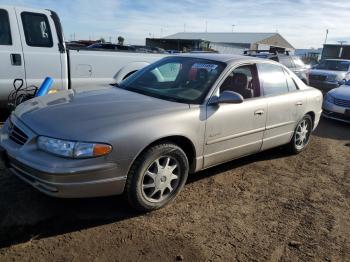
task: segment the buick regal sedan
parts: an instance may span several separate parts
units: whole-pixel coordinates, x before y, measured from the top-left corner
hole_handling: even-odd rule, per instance
[[[11,172],[45,194],[58,197],[75,198],[125,194],[132,206],[140,211],[149,211],[162,207],[174,199],[183,187],[189,174],[241,157],[285,144],[292,153],[299,153],[308,145],[310,134],[318,124],[321,113],[322,95],[320,91],[306,85],[287,68],[273,61],[247,57],[215,54],[193,54],[167,57],[139,71],[114,87],[82,92],[68,91],[30,100],[19,106],[6,122],[0,133],[0,142],[2,159]]]

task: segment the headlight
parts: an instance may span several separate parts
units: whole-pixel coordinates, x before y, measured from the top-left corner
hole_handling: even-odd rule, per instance
[[[331,82],[335,82],[337,80],[337,76],[335,75],[328,75],[327,77],[327,81]]]
[[[44,151],[60,156],[72,158],[85,158],[96,157],[106,155],[112,151],[112,147],[107,144],[76,142],[58,139],[41,136],[39,136],[37,142],[38,148]]]
[[[330,94],[328,92],[325,98],[326,101],[333,104],[334,102],[334,97]]]

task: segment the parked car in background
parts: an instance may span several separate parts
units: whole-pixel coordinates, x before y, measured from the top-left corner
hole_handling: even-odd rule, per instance
[[[148,211],[162,207],[175,198],[185,184],[188,174],[244,156],[286,144],[292,153],[300,153],[308,144],[311,132],[317,127],[321,114],[322,92],[306,85],[292,72],[284,66],[273,61],[241,56],[210,54],[189,54],[168,57],[154,63],[130,76],[118,85],[93,91],[64,91],[32,99],[18,106],[0,131],[0,153],[12,173],[46,194],[58,197],[93,197],[124,193],[133,207],[139,210]]]
[[[0,110],[7,106],[7,100],[9,93],[13,90],[14,80],[19,78],[24,84],[24,88],[32,86],[40,86],[44,78],[48,76],[54,79],[54,83],[53,88],[62,90],[71,88],[80,89],[84,89],[117,82],[122,80],[131,74],[149,64],[165,56],[161,54],[152,54],[131,52],[109,51],[98,49],[67,48],[62,31],[60,20],[57,14],[53,11],[0,5],[0,86]]]
[[[108,43],[96,43],[87,47],[87,48],[92,49],[98,49],[111,50],[128,51],[136,51],[136,48],[134,46],[128,45],[123,45]]]
[[[331,90],[340,86],[344,80],[350,80],[350,73],[349,75],[350,67],[350,60],[340,59],[324,59],[310,71],[309,80],[310,78],[310,85],[321,90],[324,94]]]
[[[272,52],[272,53],[268,50],[249,50],[244,52],[245,55],[251,56],[268,59],[281,63],[295,73],[304,83],[308,85],[309,83],[309,74],[310,66],[304,64],[304,62],[297,56],[290,55],[289,52],[280,53],[278,52]]]
[[[323,103],[323,115],[324,117],[333,119],[338,120],[344,122],[350,123],[350,80],[348,80],[345,84],[328,92]]]

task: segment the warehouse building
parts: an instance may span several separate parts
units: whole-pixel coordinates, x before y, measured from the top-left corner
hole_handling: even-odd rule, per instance
[[[259,50],[282,51],[295,51],[294,47],[278,33],[258,33],[230,32],[223,33],[211,32],[205,32],[201,33],[197,32],[183,32],[168,36],[163,38],[151,39],[150,38],[146,40],[146,44],[148,45],[160,47],[166,49],[171,46],[163,45],[163,43],[177,43],[173,45],[171,49],[182,51],[184,50],[180,48],[186,46],[186,49],[195,50],[207,48],[213,49],[221,53],[242,54],[244,50]]]

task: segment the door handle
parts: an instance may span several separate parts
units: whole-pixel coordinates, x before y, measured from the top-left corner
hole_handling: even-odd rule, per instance
[[[258,110],[254,112],[254,115],[263,115],[264,114],[264,110]]]
[[[304,104],[300,101],[296,103],[296,106],[300,106]]]
[[[22,64],[21,54],[12,54],[10,55],[11,63],[12,65],[17,66],[21,66]]]

